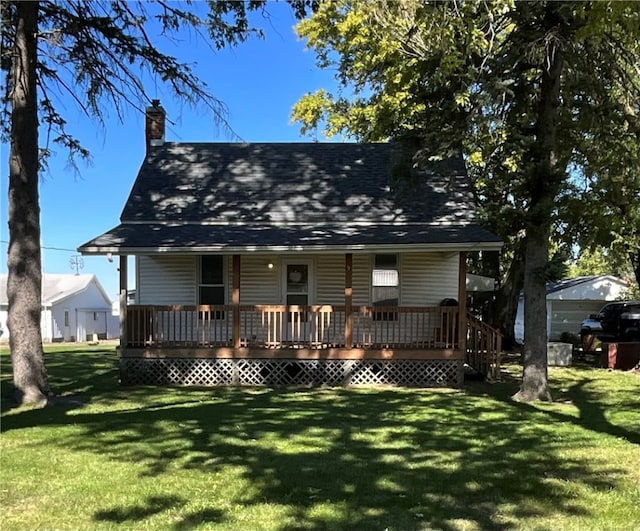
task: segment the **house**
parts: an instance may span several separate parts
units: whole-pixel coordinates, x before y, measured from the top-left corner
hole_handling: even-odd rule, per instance
[[[628,287],[626,282],[614,276],[607,275],[599,276],[584,276],[547,283],[546,294],[547,316],[547,333],[550,340],[555,341],[559,340],[564,332],[579,335],[581,322],[592,314],[596,313],[608,302],[621,299]],[[524,296],[521,294],[518,305],[515,326],[515,339],[520,342],[524,341]]]
[[[112,303],[95,275],[91,274],[43,274],[42,283],[41,333],[44,342],[63,341],[83,341],[92,340],[95,334],[98,339],[114,338],[118,336],[119,329],[116,318],[112,315]],[[3,332],[1,340],[8,341],[9,333],[6,323],[8,310],[7,283],[7,274],[0,274],[0,322]]]
[[[120,256],[121,324],[120,362],[122,383],[161,383],[191,385],[228,384],[338,384],[383,383],[409,385],[460,384],[464,362],[471,362],[486,374],[496,364],[498,334],[466,313],[465,256],[468,251],[499,250],[502,242],[475,222],[464,163],[456,159],[435,163],[426,170],[413,170],[397,147],[391,144],[259,143],[164,143],[164,113],[156,101],[147,111],[147,152],[117,226],[77,248],[83,254],[111,254]],[[126,305],[128,256],[135,256],[136,303]]]

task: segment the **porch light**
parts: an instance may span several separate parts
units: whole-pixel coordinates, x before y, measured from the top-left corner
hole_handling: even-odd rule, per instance
[[[270,260],[267,264],[267,268],[270,270],[274,269],[275,266],[273,262],[271,261]]]

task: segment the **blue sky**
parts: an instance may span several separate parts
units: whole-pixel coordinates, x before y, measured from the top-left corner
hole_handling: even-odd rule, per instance
[[[298,39],[293,30],[296,21],[287,4],[272,2],[267,6],[272,20],[254,17],[255,24],[263,28],[266,37],[262,40],[252,39],[234,48],[213,52],[204,44],[197,44],[187,38],[179,47],[164,50],[188,62],[197,62],[196,72],[209,86],[211,93],[228,105],[230,126],[244,141],[313,141],[300,135],[299,126],[290,123],[291,108],[302,95],[320,88],[331,89],[336,86],[331,73],[317,69],[313,52],[305,50],[304,42]],[[124,123],[119,123],[115,116],[108,118],[104,129],[78,113],[71,102],[63,101],[60,107],[72,130],[92,153],[90,165],[79,163],[80,175],[75,174],[67,165],[67,155],[60,148],[49,163],[49,171],[42,176],[40,188],[43,269],[44,273],[74,273],[69,261],[78,254],[73,251],[81,244],[117,225],[120,214],[144,156],[144,117],[132,111],[126,114]],[[166,136],[167,141],[230,141],[230,137],[214,127],[211,115],[202,109],[194,110],[179,104],[159,89],[154,89],[173,124],[168,124]],[[110,264],[106,258],[84,256],[82,272],[96,274],[109,296],[115,300],[118,290],[117,258]],[[8,146],[2,145],[1,169],[2,173],[0,213],[0,249],[2,253],[1,272],[7,273],[6,256],[9,236],[7,222]]]

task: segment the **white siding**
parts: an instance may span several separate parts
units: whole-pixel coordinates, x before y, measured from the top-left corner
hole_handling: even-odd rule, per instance
[[[70,328],[69,333],[77,341],[83,342],[90,338],[92,333],[96,333],[103,337],[106,333],[106,317],[111,314],[111,301],[107,300],[94,280],[87,285],[86,289],[76,293],[69,297],[56,303],[52,307],[52,317],[54,332],[53,340],[62,339],[64,335],[64,311],[69,309]],[[97,320],[94,320],[94,311],[97,315]]]
[[[250,305],[281,304],[280,289],[280,269],[277,260],[266,255],[243,255],[241,258],[241,279],[240,302],[244,305]],[[230,258],[229,269],[229,291],[231,290],[232,282],[232,267]],[[269,263],[273,263],[274,267],[271,269],[267,268]]]
[[[352,273],[353,287],[353,305],[370,305],[370,290],[372,269],[371,266],[371,255],[365,254],[353,254],[353,269]]]
[[[400,254],[400,303],[404,306],[436,306],[445,298],[458,298],[458,253],[424,252]],[[197,256],[162,256],[142,256],[138,258],[138,282],[137,287],[139,304],[197,304]],[[281,304],[281,278],[282,260],[268,255],[242,255],[241,260],[241,304]],[[344,304],[345,254],[324,254],[315,256],[315,304]],[[353,254],[353,305],[370,305],[370,295],[372,254]],[[227,302],[231,301],[232,273],[232,259],[229,255],[224,263],[227,268]],[[267,265],[271,261],[275,267],[270,270]]]
[[[2,305],[0,311],[0,342],[8,341],[9,334],[7,325],[6,323],[8,315],[8,312],[5,305]]]
[[[49,340],[78,340],[77,335],[77,306],[74,300],[68,299],[52,306],[50,311],[46,311],[49,314],[46,318],[44,317],[45,311],[43,311],[43,322],[47,319],[47,323]],[[65,321],[64,319],[65,311],[68,311],[69,326],[65,328]]]
[[[193,255],[174,256],[168,255],[157,255],[153,256],[141,256],[137,258],[137,304],[174,305],[192,305],[197,303],[197,291],[196,272],[197,256]]]
[[[345,287],[345,254],[331,255],[320,255],[317,260],[316,275],[316,294],[315,301],[319,304],[344,305],[345,299],[344,291]]]
[[[41,312],[41,328],[42,340],[45,342],[51,342],[55,338],[62,337],[62,333],[58,330],[54,328],[54,323],[52,319],[52,315],[50,310],[44,310],[44,308]]]
[[[95,332],[102,337],[107,334],[107,327],[110,320],[114,320],[112,313],[112,303],[105,296],[98,286],[94,278],[85,288],[57,301],[50,306],[42,309],[41,314],[41,334],[44,342],[68,340],[83,342],[87,340],[87,335]],[[1,339],[8,339],[9,334],[6,325],[6,311],[1,311],[0,316],[4,331]],[[65,327],[64,313],[68,311],[69,321],[69,326]],[[98,319],[94,321],[94,311]]]
[[[429,252],[409,253],[400,255],[401,306],[438,306],[444,298],[458,299],[459,259],[459,253]]]

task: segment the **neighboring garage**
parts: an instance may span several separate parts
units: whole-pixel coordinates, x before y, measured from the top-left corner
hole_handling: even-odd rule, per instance
[[[43,342],[72,341],[85,341],[92,340],[94,336],[98,339],[111,339],[119,336],[119,319],[112,313],[112,303],[95,275],[91,274],[43,274],[42,283],[41,330]],[[0,274],[0,326],[3,331],[0,341],[4,342],[9,340],[9,331],[6,324],[8,314],[7,273]]]
[[[624,281],[614,276],[608,275],[604,276],[589,276],[573,278],[547,284],[547,330],[550,342],[559,340],[562,333],[567,332],[578,335],[580,330],[580,323],[591,314],[596,313],[609,301],[622,299],[628,286]],[[515,328],[515,336],[517,341],[522,342],[524,338],[524,297],[521,296],[518,306]]]

